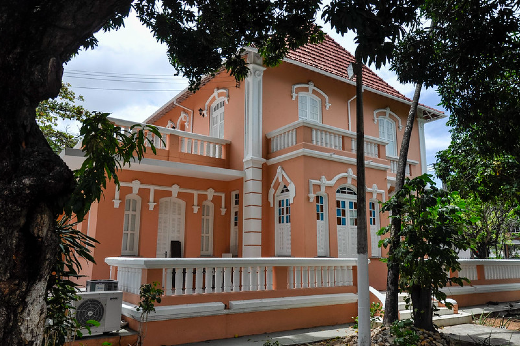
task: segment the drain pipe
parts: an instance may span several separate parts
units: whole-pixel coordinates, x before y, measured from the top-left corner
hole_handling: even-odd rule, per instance
[[[191,113],[190,126],[190,132],[193,133],[193,127],[194,111],[177,103],[177,99],[176,98],[173,102],[174,105],[186,110],[190,112]]]

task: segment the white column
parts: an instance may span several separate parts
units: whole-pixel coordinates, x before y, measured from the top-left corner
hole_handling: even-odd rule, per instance
[[[261,257],[262,210],[262,166],[265,160],[262,156],[262,135],[263,131],[262,122],[262,76],[265,69],[262,65],[262,59],[260,55],[253,52],[249,52],[247,58],[250,70],[249,74],[245,81],[245,122],[244,145],[244,169],[245,173],[244,186],[243,221],[243,232],[242,257]]]
[[[418,129],[419,131],[420,149],[421,169],[423,174],[428,172],[427,171],[426,150],[425,143],[424,126],[425,122],[423,118],[418,118]]]

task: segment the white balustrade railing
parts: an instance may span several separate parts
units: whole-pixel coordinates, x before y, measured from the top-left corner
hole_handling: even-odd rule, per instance
[[[356,259],[287,258],[214,258],[210,259],[200,258],[183,258],[179,259],[161,258],[132,258],[113,257],[105,259],[106,263],[117,268],[117,278],[121,290],[138,294],[141,278],[141,271],[151,269],[162,269],[162,280],[166,295],[183,295],[217,293],[224,292],[265,291],[276,289],[292,289],[349,286],[353,286],[353,268],[356,264]],[[273,280],[273,274],[279,267],[286,267],[287,273],[287,283],[282,287],[274,287]]]
[[[396,174],[397,173],[398,165],[398,158],[388,157],[387,158],[390,162],[390,173]],[[410,174],[410,164],[407,163],[405,169],[405,174],[409,176]]]
[[[365,152],[365,156],[373,157],[378,158],[379,156],[379,150],[378,143],[370,141],[365,140],[364,150]],[[352,152],[355,153],[357,152],[357,140],[353,138],[351,140],[351,144]]]
[[[471,280],[483,279],[488,280],[520,279],[520,260],[503,259],[459,259],[462,269],[459,273],[459,277],[466,277]],[[478,278],[477,273],[477,266],[483,266],[485,278]]]
[[[295,145],[296,143],[296,129],[289,129],[289,130],[276,135],[271,138],[271,152],[275,152]]]
[[[224,158],[226,145],[230,143],[230,141],[218,138],[206,136],[198,134],[157,126],[156,127],[161,135],[161,137],[157,136],[153,133],[149,132],[146,135],[149,140],[153,142],[154,146],[159,149],[169,149],[168,143],[173,140],[179,140],[179,152],[186,153],[208,157],[219,158]],[[135,122],[119,119],[109,117],[109,120],[121,127],[124,131],[128,131],[131,126],[135,124]],[[143,126],[147,124],[138,124]]]
[[[343,145],[342,144],[343,140],[343,136],[340,134],[334,133],[330,131],[325,130],[316,128],[312,128],[312,144],[329,148],[340,150],[342,150]]]

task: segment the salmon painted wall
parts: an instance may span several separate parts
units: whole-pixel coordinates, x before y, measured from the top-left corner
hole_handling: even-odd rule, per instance
[[[230,253],[230,218],[231,202],[229,197],[231,191],[238,190],[242,195],[242,181],[223,182],[212,180],[139,172],[124,170],[119,175],[120,182],[131,182],[138,179],[142,184],[157,185],[167,187],[177,184],[182,188],[186,189],[201,190],[214,189],[216,193],[224,192],[226,213],[221,216],[221,197],[215,194],[212,201],[214,210],[213,237],[213,257],[221,257],[223,253]],[[97,263],[91,274],[93,279],[105,279],[109,277],[109,267],[103,262],[106,257],[121,256],[121,251],[124,217],[125,197],[133,192],[131,187],[122,186],[120,190],[120,198],[121,202],[118,208],[114,208],[115,185],[110,184],[105,191],[97,212],[98,220],[95,237],[101,243],[96,246],[94,254]],[[153,210],[149,210],[148,204],[151,191],[147,188],[139,188],[138,195],[141,199],[141,206],[138,257],[156,257],[156,252],[159,212],[159,202],[162,197],[172,197],[172,191],[155,190],[154,202],[157,203]],[[200,208],[197,213],[193,213],[194,194],[180,191],[176,197],[186,202],[185,215],[184,250],[184,257],[201,257],[201,238],[202,212]],[[207,196],[203,194],[198,194],[198,206],[207,200]],[[239,243],[241,240],[241,225],[239,225]]]
[[[229,93],[229,103],[225,104],[224,117],[224,138],[231,141],[229,153],[230,169],[243,170],[244,136],[244,83],[237,84],[234,78],[224,72],[219,74],[180,104],[194,112],[193,119],[193,132],[195,133],[210,136],[210,110],[211,106],[216,99],[214,97],[209,100],[207,114],[204,118],[199,115],[199,108],[205,110],[205,104],[214,92],[215,88],[220,89],[227,89]],[[158,126],[166,126],[169,120],[173,121],[176,125],[179,117],[182,111],[186,111],[180,107],[175,107],[160,118],[154,124]],[[225,93],[221,92],[218,96],[225,96]]]
[[[262,256],[275,256],[275,221],[276,211],[275,202],[271,208],[268,200],[269,190],[276,177],[278,166],[282,167],[289,178],[296,186],[294,201],[291,205],[291,257],[317,257],[317,236],[316,201],[309,202],[309,180],[320,180],[322,175],[329,181],[341,173],[345,173],[349,168],[355,172],[356,166],[338,162],[327,161],[317,158],[301,156],[281,163],[265,167],[267,172],[264,182],[264,206],[263,211]],[[347,184],[347,178],[343,177],[337,180],[336,184],[331,187],[326,187],[324,192],[327,197],[329,242],[329,253],[331,257],[338,257],[338,250],[336,220],[336,190],[341,186]],[[375,184],[382,190],[386,190],[386,171],[371,169],[366,169],[366,178],[370,185]],[[290,183],[284,179],[281,184],[276,180],[273,186],[275,192],[280,184],[288,185]],[[380,214],[381,227],[388,225],[387,218]],[[367,201],[373,198],[372,192],[366,192]],[[313,186],[314,195],[321,190],[319,186]],[[377,194],[377,200],[383,200],[383,194]],[[352,186],[357,187],[357,181],[352,178]],[[367,223],[368,221],[368,202],[367,204]],[[370,250],[370,235],[368,237]],[[277,201],[274,196],[273,202]]]
[[[292,100],[291,92],[293,84],[306,84],[312,81],[316,87],[323,91],[329,97],[330,108],[326,110],[324,97],[316,92],[312,93],[321,99],[322,123],[328,125],[348,130],[348,100],[355,96],[355,86],[326,76],[289,63],[283,63],[277,67],[268,69],[264,73],[263,107],[264,129],[264,135],[283,126],[298,120],[298,99]],[[364,103],[365,135],[379,138],[379,127],[374,122],[374,111],[389,107],[391,111],[400,117],[402,126],[401,131],[395,117],[390,118],[396,122],[397,147],[400,148],[409,110],[409,105],[366,90],[363,95]],[[409,159],[420,161],[420,146],[417,120],[416,119],[410,142]],[[351,131],[356,131],[356,99],[350,102]],[[267,152],[267,143],[264,141],[264,153]],[[296,92],[308,90],[304,88],[297,88]],[[417,167],[417,175],[420,174],[420,163]]]

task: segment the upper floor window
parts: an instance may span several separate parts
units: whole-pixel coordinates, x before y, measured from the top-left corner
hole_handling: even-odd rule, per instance
[[[378,117],[379,129],[379,137],[389,142],[386,147],[386,156],[392,156],[396,157],[398,155],[397,151],[396,130],[395,123],[388,118],[384,117]]]
[[[224,138],[224,111],[225,99],[219,98],[213,103],[211,107],[210,124],[210,136],[220,138]]]
[[[138,243],[140,223],[140,218],[141,198],[136,195],[132,194],[126,196],[125,201],[124,221],[123,230],[122,248],[121,253],[123,255],[138,255]]]
[[[307,120],[321,123],[321,100],[317,97],[308,93],[298,93],[298,112],[300,120]]]

